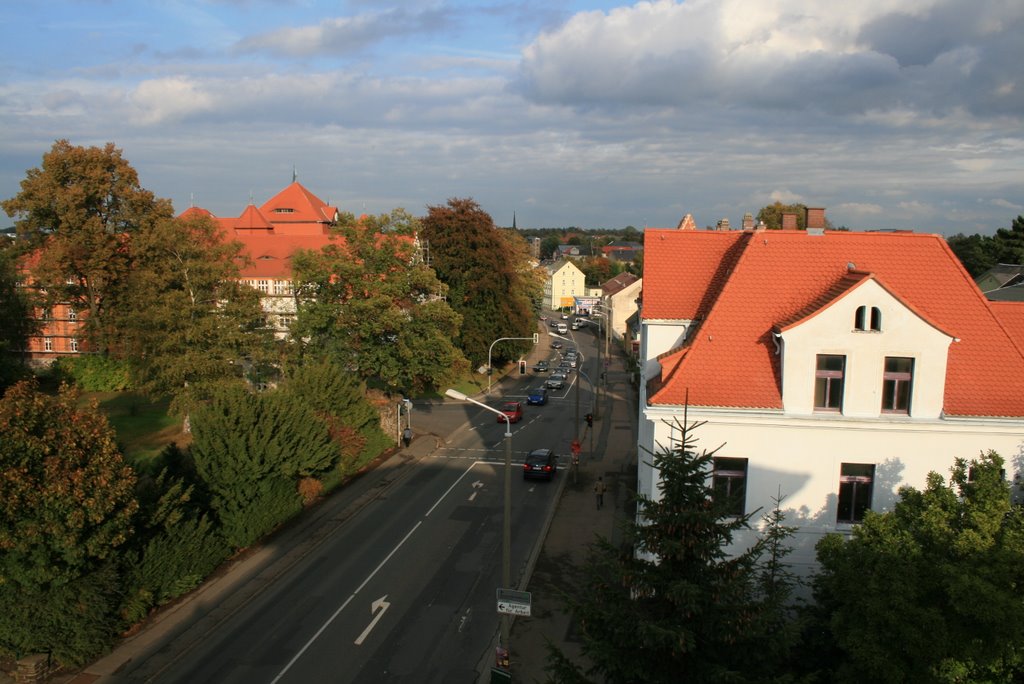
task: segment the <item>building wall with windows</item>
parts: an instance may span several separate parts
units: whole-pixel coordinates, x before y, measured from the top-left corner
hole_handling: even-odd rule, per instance
[[[586,294],[585,285],[585,274],[569,260],[560,260],[546,266],[548,276],[544,286],[544,305],[550,309],[556,310],[562,307],[570,307],[574,305],[575,298]]]
[[[696,231],[647,231],[641,316],[643,326],[641,412],[638,448],[641,455],[679,443],[684,412],[689,423],[704,423],[693,433],[699,450],[714,451],[715,472],[709,473],[716,495],[726,497],[737,513],[753,514],[756,523],[781,495],[787,524],[797,526],[791,563],[808,573],[815,565],[814,544],[828,532],[850,533],[868,510],[890,511],[903,484],[923,489],[930,471],[947,477],[955,458],[970,459],[992,449],[1006,460],[1007,477],[1015,480],[1024,464],[1024,346],[1013,338],[1022,310],[990,306],[939,235],[810,231],[721,231],[718,243]],[[658,476],[647,457],[639,460],[638,491],[657,498]],[[756,532],[736,535],[737,548],[753,543]]]

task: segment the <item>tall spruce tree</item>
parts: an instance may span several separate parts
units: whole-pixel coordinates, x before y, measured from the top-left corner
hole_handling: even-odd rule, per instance
[[[737,517],[729,514],[726,501],[716,500],[710,480],[714,452],[697,451],[693,430],[701,426],[683,421],[680,442],[653,456],[653,465],[660,478],[659,498],[639,497],[640,522],[627,525],[635,548],[625,552],[601,538],[595,543],[582,573],[583,582],[570,591],[569,607],[580,624],[582,652],[591,665],[585,670],[555,650],[548,673],[552,681],[585,681],[588,675],[612,683],[739,682],[783,681],[786,644],[775,643],[783,637],[772,630],[786,618],[777,612],[777,602],[767,599],[758,569],[766,545],[760,541],[740,553],[726,553],[735,533],[748,528],[751,514]]]

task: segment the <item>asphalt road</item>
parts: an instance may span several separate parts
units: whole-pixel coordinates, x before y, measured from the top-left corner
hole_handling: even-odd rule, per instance
[[[197,640],[168,659],[149,682],[264,682],[270,684],[321,682],[475,682],[493,644],[498,622],[495,591],[500,585],[505,427],[495,415],[471,404],[450,401],[413,410],[414,423],[430,422],[431,431],[454,425],[441,450],[421,461],[353,517],[342,522],[285,575],[271,579],[242,606]],[[522,479],[520,465],[526,452],[541,447],[555,448],[567,465],[576,407],[573,385],[552,393],[548,406],[525,406],[524,419],[513,426],[512,513],[512,583],[515,588],[555,502],[555,484]],[[545,377],[531,373],[505,383],[504,392],[480,399],[496,407],[505,399],[525,400],[526,391]],[[584,411],[589,404],[589,392],[583,391]]]

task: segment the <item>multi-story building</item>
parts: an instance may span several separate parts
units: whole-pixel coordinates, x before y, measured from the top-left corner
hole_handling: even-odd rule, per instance
[[[546,307],[553,310],[574,306],[576,297],[586,296],[585,275],[575,264],[568,260],[560,260],[545,265],[548,276],[544,284],[544,293],[543,302]]]
[[[226,218],[216,217],[207,210],[197,207],[186,209],[179,217],[199,215],[212,219],[224,230],[225,238],[242,243],[249,258],[240,275],[240,279],[261,292],[261,304],[268,324],[278,337],[285,337],[296,314],[296,303],[292,287],[291,257],[300,249],[316,250],[339,238],[331,236],[330,229],[338,219],[338,209],[325,203],[298,182],[293,182],[259,207],[249,204],[238,217]],[[57,358],[86,352],[83,340],[84,312],[79,312],[67,303],[59,303],[50,309],[36,311],[40,326],[39,332],[30,338],[27,356],[34,363],[48,363]]]
[[[815,564],[815,543],[827,532],[849,533],[869,510],[890,510],[902,485],[924,488],[929,471],[947,476],[955,458],[971,459],[992,449],[1005,458],[1008,477],[1020,480],[1024,459],[1024,303],[987,301],[941,236],[903,232],[879,233],[824,231],[824,210],[808,209],[807,230],[698,231],[691,229],[646,231],[642,302],[642,372],[638,491],[656,499],[659,479],[648,454],[678,443],[685,413],[688,423],[707,421],[694,432],[700,450],[714,451],[712,479],[715,495],[727,497],[736,515],[767,512],[781,495],[787,523],[798,527],[791,561],[806,572]],[[753,531],[733,540],[741,548],[753,542]]]

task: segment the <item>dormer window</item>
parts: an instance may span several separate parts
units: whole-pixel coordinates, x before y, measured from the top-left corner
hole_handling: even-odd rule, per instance
[[[279,207],[274,209],[274,213],[294,213],[295,210],[291,208],[283,208]]]
[[[881,331],[881,312],[879,307],[870,307],[870,311],[868,306],[861,306],[857,308],[855,315],[855,329],[859,331],[865,331],[869,329],[872,331]]]

